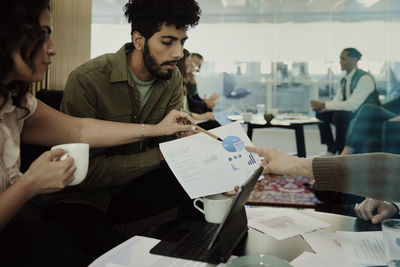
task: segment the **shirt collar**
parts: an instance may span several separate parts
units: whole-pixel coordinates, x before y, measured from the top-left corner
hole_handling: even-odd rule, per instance
[[[133,46],[132,43],[127,43],[119,49],[115,54],[115,59],[113,63],[112,70],[109,81],[110,81],[110,83],[116,82],[127,81],[130,85],[134,85],[132,79],[129,74],[129,67],[127,63],[127,55],[133,50]]]
[[[10,94],[9,95],[4,106],[1,108],[0,112],[0,116],[5,114],[8,113],[12,112],[17,108],[15,107],[17,106],[13,105],[13,101]],[[0,104],[3,103],[4,99],[5,98],[0,97]]]
[[[346,74],[346,80],[351,80],[354,74],[357,69],[358,68],[354,68],[347,76]]]

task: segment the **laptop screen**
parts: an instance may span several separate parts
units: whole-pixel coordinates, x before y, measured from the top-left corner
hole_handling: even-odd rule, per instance
[[[214,236],[208,247],[209,251],[215,243],[219,235],[230,223],[237,213],[239,213],[244,206],[248,199],[255,185],[263,170],[263,167],[260,167],[247,179],[239,189],[238,193],[235,196],[230,207]]]

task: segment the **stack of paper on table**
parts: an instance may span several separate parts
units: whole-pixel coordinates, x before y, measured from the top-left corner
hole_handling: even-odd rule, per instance
[[[174,266],[179,267],[183,266],[190,267],[209,267],[216,266],[211,264],[175,258],[156,255],[149,253],[150,249],[154,247],[160,240],[139,236],[135,236],[121,244],[104,254],[88,266],[91,267],[120,267],[135,266],[139,267],[154,266]],[[226,266],[224,264],[219,264],[218,267]],[[235,259],[235,256],[231,257]]]
[[[187,193],[192,199],[198,197],[230,191],[237,185],[242,185],[260,165],[262,159],[256,154],[250,153],[245,150],[245,146],[253,146],[242,126],[237,121],[211,130],[210,132],[221,138],[223,142],[217,140],[204,133],[200,133],[168,142],[160,143],[160,149],[171,170]]]
[[[330,226],[330,224],[324,222],[290,209],[262,208],[248,208],[246,211],[249,222],[249,226],[259,231],[269,235],[279,240],[280,240],[312,231]]]
[[[385,257],[383,249],[383,240],[381,231],[361,232],[324,232],[317,231],[310,233],[302,234],[303,237],[310,246],[324,262],[325,266],[334,267],[338,266],[353,267],[385,265]]]

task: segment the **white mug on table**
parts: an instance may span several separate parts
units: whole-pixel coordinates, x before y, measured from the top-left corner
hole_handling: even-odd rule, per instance
[[[54,146],[51,148],[52,150],[57,149],[62,149],[68,152],[62,156],[59,160],[64,160],[68,155],[74,159],[74,163],[76,167],[76,171],[74,173],[74,180],[68,185],[75,185],[79,184],[83,181],[87,174],[89,161],[89,145],[85,143],[71,143],[67,144],[63,144]]]
[[[232,202],[232,197],[221,194],[214,194],[216,195],[211,195],[200,198],[195,199],[193,203],[194,207],[204,214],[207,222],[220,224],[222,221],[230,206]],[[203,203],[204,209],[202,209],[195,204],[199,201]]]

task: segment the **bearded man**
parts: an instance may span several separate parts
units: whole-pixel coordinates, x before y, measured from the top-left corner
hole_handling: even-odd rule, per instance
[[[179,59],[183,57],[183,47],[187,37],[187,28],[197,26],[201,11],[196,1],[192,0],[130,0],[125,6],[125,15],[131,24],[131,42],[126,44],[116,53],[102,55],[83,64],[73,71],[68,78],[61,107],[62,111],[73,116],[94,118],[112,121],[148,124],[157,124],[173,109],[181,110],[183,97],[182,78],[176,66]],[[142,139],[138,143],[103,149],[91,149],[89,168],[86,179],[79,185],[69,187],[65,190],[47,197],[46,215],[48,219],[75,227],[81,235],[81,241],[87,253],[96,257],[125,240],[126,236],[122,235],[112,226],[152,216],[176,206],[191,207],[191,201],[165,163],[158,147],[159,142],[167,141],[165,138]],[[191,213],[178,211],[178,215]],[[142,127],[142,137],[146,128]],[[168,139],[176,138],[175,134]]]

